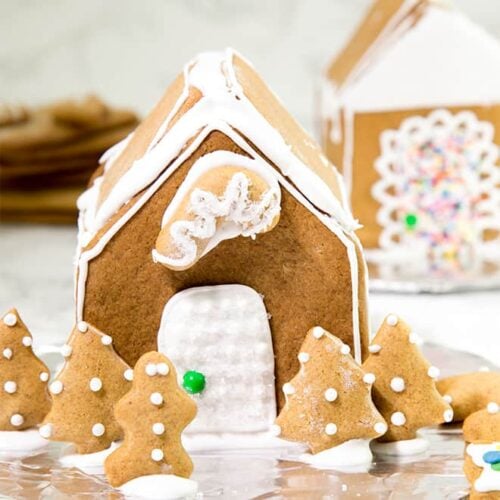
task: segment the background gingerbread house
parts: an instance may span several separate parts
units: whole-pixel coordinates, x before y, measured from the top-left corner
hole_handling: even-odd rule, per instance
[[[189,371],[197,371],[206,376],[206,388],[198,397],[199,415],[187,432],[204,433],[266,432],[276,416],[276,406],[283,403],[282,386],[298,368],[297,354],[308,329],[318,324],[331,331],[349,345],[359,361],[368,343],[364,258],[354,230],[358,227],[347,208],[341,178],[314,142],[289,115],[248,62],[231,50],[219,53],[205,53],[189,63],[135,133],[108,153],[90,189],[80,198],[80,224],[77,277],[77,318],[94,324],[111,336],[117,352],[131,365],[145,352],[160,349],[174,362],[181,377]]]
[[[500,171],[498,157],[500,138],[500,43],[460,13],[442,2],[423,0],[376,0],[350,41],[328,68],[323,82],[321,108],[324,144],[329,158],[342,168],[354,212],[364,226],[360,233],[370,270],[374,277],[390,280],[406,279],[419,282],[421,287],[434,289],[464,284],[490,284],[500,282]]]

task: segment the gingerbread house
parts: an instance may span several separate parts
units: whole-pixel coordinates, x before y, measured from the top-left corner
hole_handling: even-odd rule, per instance
[[[294,120],[248,62],[230,49],[219,53],[205,53],[188,63],[157,105],[132,135],[105,155],[90,187],[78,202],[80,210],[76,300],[78,320],[94,324],[112,337],[115,350],[132,366],[143,353],[157,349],[171,358],[181,377],[196,375],[204,379],[195,383],[199,414],[187,433],[260,433],[268,430],[284,400],[281,387],[300,368],[296,356],[308,330],[319,323],[347,343],[359,362],[365,351],[368,336],[364,258],[355,231],[357,225],[348,208],[341,177],[314,142]]]
[[[488,283],[500,281],[500,172],[498,157],[500,138],[500,43],[449,5],[429,0],[376,0],[349,42],[327,69],[322,88],[321,111],[324,144],[328,158],[342,169],[353,211],[364,226],[360,233],[370,272],[387,282],[403,279],[434,287],[439,284]]]

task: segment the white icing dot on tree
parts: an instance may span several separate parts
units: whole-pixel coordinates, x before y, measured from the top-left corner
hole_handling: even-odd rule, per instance
[[[271,427],[271,433],[272,435],[277,437],[278,436],[281,434],[281,428],[279,425],[275,424],[274,423]]]
[[[21,426],[24,422],[24,417],[20,414],[13,414],[10,419],[10,424],[16,427],[17,427]]]
[[[5,348],[2,353],[4,358],[10,360],[12,357],[13,353],[11,349],[9,348]]]
[[[310,358],[309,354],[305,352],[300,352],[298,356],[298,358],[299,362],[304,363],[308,362]]]
[[[405,383],[403,378],[399,377],[393,377],[390,382],[390,386],[393,391],[396,392],[403,392],[405,389]]]
[[[338,396],[338,392],[333,388],[329,388],[325,391],[324,395],[325,399],[329,402],[332,402],[336,400]]]
[[[386,321],[389,326],[396,326],[398,322],[399,321],[397,316],[393,314],[391,314],[388,316]]]
[[[97,423],[93,425],[92,430],[92,434],[96,437],[100,437],[104,435],[105,431],[105,426],[101,423]]]
[[[478,371],[481,372],[489,372],[490,370],[491,369],[487,366],[484,366],[484,365],[480,367]]]
[[[53,431],[53,426],[51,423],[47,423],[47,424],[42,425],[39,430],[39,434],[45,439],[49,439],[52,435]]]
[[[112,344],[112,337],[108,335],[104,335],[101,337],[101,341],[103,345],[108,346]]]
[[[125,370],[123,375],[126,380],[128,381],[132,381],[134,376],[133,369],[129,368]]]
[[[324,336],[325,331],[324,329],[318,326],[317,326],[313,328],[312,332],[313,336],[317,339],[319,339]]]
[[[374,426],[374,430],[379,434],[384,435],[387,430],[387,424],[384,422],[377,422]]]
[[[63,390],[63,384],[61,381],[57,380],[53,382],[50,385],[49,389],[52,394],[56,395],[60,394]]]
[[[157,422],[158,423],[154,423],[152,427],[152,432],[156,435],[160,435],[164,434],[165,430],[165,427],[163,423]]]
[[[151,394],[150,398],[150,402],[155,405],[158,406],[162,404],[163,402],[163,397],[159,392],[155,392]]]
[[[337,426],[333,423],[328,423],[325,428],[325,433],[328,435],[335,435],[337,432]]]
[[[9,313],[4,316],[3,321],[7,326],[11,327],[15,326],[17,322],[17,318],[15,314],[11,313]]]
[[[371,344],[368,348],[369,352],[373,354],[379,353],[381,349],[381,346],[378,344]]]
[[[156,461],[157,462],[162,461],[164,457],[164,454],[162,450],[158,448],[156,448],[152,450],[151,455],[152,460]]]
[[[446,394],[446,395],[443,396],[443,400],[449,404],[451,404],[453,401],[453,399],[451,395]]]
[[[31,337],[27,336],[26,336],[22,338],[22,342],[25,347],[31,347],[33,342]]]
[[[49,373],[45,372],[41,372],[39,376],[40,380],[43,382],[47,382],[49,379]]]
[[[64,344],[61,349],[61,354],[65,357],[70,357],[72,353],[72,348],[70,345],[66,344]]]
[[[393,425],[398,426],[403,426],[406,422],[406,418],[403,412],[394,412],[391,416],[391,421]]]
[[[500,411],[500,407],[498,403],[494,402],[489,402],[487,405],[487,412],[490,414],[495,414],[499,412]]]
[[[169,371],[170,371],[168,365],[165,363],[158,363],[156,366],[158,374],[164,376],[168,375]]]
[[[82,333],[84,333],[88,331],[88,324],[84,321],[79,321],[77,325],[77,329]]]
[[[375,382],[376,378],[374,374],[372,373],[365,373],[363,377],[363,381],[367,384],[372,384]]]
[[[340,352],[345,355],[349,354],[351,349],[350,348],[347,344],[343,344],[341,348],[340,347]]]
[[[419,335],[413,332],[412,331],[409,335],[409,342],[412,344],[418,345],[422,344],[422,340],[419,336]]]
[[[448,423],[452,422],[454,414],[454,413],[452,409],[446,409],[443,414],[443,418],[446,423]]]
[[[153,363],[148,363],[145,368],[145,373],[149,376],[155,376],[157,373],[157,365]]]
[[[438,378],[440,374],[440,370],[436,367],[434,366],[430,366],[427,372],[429,377],[433,379],[437,379]]]
[[[90,390],[93,392],[97,392],[101,390],[103,385],[101,379],[97,377],[93,377],[90,381],[89,384]]]
[[[9,394],[14,394],[17,390],[17,386],[16,382],[12,381],[6,381],[4,384],[4,391]]]
[[[293,394],[295,393],[295,389],[291,383],[285,383],[283,386],[283,390],[284,394],[289,395]]]

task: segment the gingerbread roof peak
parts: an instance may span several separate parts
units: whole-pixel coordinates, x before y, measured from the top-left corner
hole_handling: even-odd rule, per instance
[[[392,2],[380,0],[372,9],[343,53],[332,64],[327,72],[328,81],[339,91],[342,104],[354,111],[371,111],[467,104],[482,104],[500,100],[500,70],[494,68],[500,67],[500,43],[495,38],[458,11],[435,2],[400,1]],[[357,47],[357,56],[349,59],[348,72],[341,73],[339,68],[346,67],[346,58]],[[385,17],[385,26],[377,25],[374,20],[377,13]],[[364,50],[359,49],[364,42]]]
[[[230,48],[220,52],[209,52],[201,54],[185,66],[184,71],[172,84],[162,99],[134,133],[103,156],[103,173],[80,199],[80,246],[84,249],[99,233],[99,237],[111,229],[115,232],[148,200],[182,163],[192,156],[203,139],[216,129],[231,138],[246,156],[257,162],[274,176],[282,186],[314,213],[327,226],[335,225],[348,232],[358,227],[348,208],[340,174],[328,161],[318,146],[287,112],[248,62]],[[222,166],[231,159],[219,158]]]

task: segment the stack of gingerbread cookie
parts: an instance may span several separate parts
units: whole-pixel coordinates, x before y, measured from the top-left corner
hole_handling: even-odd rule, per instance
[[[76,199],[87,183],[98,162],[99,157],[110,147],[127,136],[137,124],[137,118],[131,111],[111,108],[93,95],[80,100],[68,100],[33,109],[17,106],[0,105],[0,220],[5,221],[55,222],[72,222],[76,220]]]

